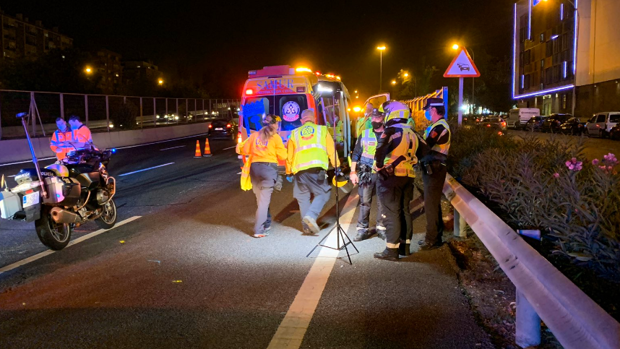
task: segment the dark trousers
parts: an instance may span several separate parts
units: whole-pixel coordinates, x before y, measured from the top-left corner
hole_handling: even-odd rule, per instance
[[[330,198],[331,192],[331,187],[325,177],[319,178],[319,176],[325,172],[320,169],[309,169],[295,173],[295,179],[293,195],[298,202],[302,220],[306,215],[316,220],[319,216],[324,206]],[[302,221],[302,224],[305,228],[305,224]],[[311,196],[315,196],[312,200]]]
[[[377,179],[378,175],[374,172],[370,183],[362,184],[358,185],[359,201],[359,212],[357,226],[357,230],[367,230],[369,227],[369,220],[373,196],[375,196],[377,191]],[[382,213],[381,208],[381,203],[378,199],[378,209],[376,222],[378,225],[382,225],[382,221],[381,217]]]
[[[270,202],[277,176],[277,164],[273,163],[260,163],[252,163],[250,169],[250,177],[252,182],[253,192],[255,193],[258,207],[256,213],[254,231],[255,234],[262,234],[265,228],[271,226],[271,215],[269,211]]]
[[[442,239],[444,228],[441,206],[441,200],[443,188],[447,172],[447,168],[438,161],[433,161],[431,164],[432,173],[430,176],[423,170],[424,194],[424,203],[425,213],[427,221],[425,242],[430,245],[438,245],[442,243]]]
[[[409,203],[413,195],[413,178],[391,176],[385,179],[379,176],[377,190],[378,196],[381,203],[383,222],[386,228],[386,244],[387,248],[399,248],[400,240],[412,235],[412,224]]]

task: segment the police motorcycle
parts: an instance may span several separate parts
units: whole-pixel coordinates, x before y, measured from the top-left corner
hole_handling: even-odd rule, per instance
[[[66,158],[41,170],[27,129],[26,113],[20,113],[16,116],[22,120],[35,168],[21,169],[15,177],[18,186],[10,189],[3,182],[4,190],[0,192],[0,214],[2,219],[34,222],[36,232],[41,242],[52,250],[61,250],[67,246],[74,228],[89,221],[94,221],[101,228],[108,229],[113,227],[117,220],[117,209],[113,198],[116,192],[116,180],[107,174],[106,167],[115,149],[100,151],[89,145],[84,149],[76,149],[68,153]]]

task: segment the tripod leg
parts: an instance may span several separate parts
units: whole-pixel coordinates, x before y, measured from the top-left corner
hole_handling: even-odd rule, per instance
[[[345,236],[349,239],[349,243],[345,243],[344,246],[343,246],[346,252],[349,262],[350,265],[352,265],[352,263],[348,249],[347,245],[351,244],[356,250],[357,252],[357,249],[353,244],[344,231],[339,225],[338,228],[338,232],[339,236],[343,234],[345,235],[341,237],[344,243],[344,236]],[[339,248],[340,251],[343,248]]]
[[[326,234],[325,237],[322,238],[317,245],[314,246],[312,250],[308,253],[306,257],[308,257],[314,252],[317,247],[322,246],[322,243],[328,238],[330,234]]]

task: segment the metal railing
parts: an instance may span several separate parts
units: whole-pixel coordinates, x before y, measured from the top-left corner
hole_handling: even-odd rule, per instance
[[[455,208],[455,223],[463,218],[488,249],[516,288],[516,343],[523,348],[540,344],[541,318],[565,348],[583,349],[588,348],[615,349],[620,348],[620,324],[526,242],[510,227],[452,177],[448,175],[442,191]],[[459,229],[455,225],[455,234]]]
[[[443,87],[435,91],[424,96],[417,97],[413,99],[401,101],[410,107],[412,112],[411,116],[415,122],[416,128],[418,128],[428,124],[428,122],[424,116],[424,112],[423,108],[428,98],[442,98],[444,101],[444,105],[446,112],[448,109],[448,87]]]
[[[240,107],[240,99],[214,99],[151,97],[50,92],[9,90],[0,90],[0,139],[20,138],[25,137],[23,128],[15,115],[20,112],[29,111],[34,117],[30,118],[31,136],[49,136],[56,128],[55,121],[58,116],[67,120],[71,114],[79,115],[84,123],[94,132],[109,132],[121,128],[130,129],[165,126],[209,121],[215,118],[235,118]],[[135,120],[136,126],[121,125],[128,113],[131,114],[130,120]]]

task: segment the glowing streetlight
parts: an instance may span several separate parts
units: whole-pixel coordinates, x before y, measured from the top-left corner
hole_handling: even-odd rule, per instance
[[[379,87],[380,85],[379,92],[381,92],[382,88],[382,55],[384,50],[386,50],[386,46],[383,45],[376,48],[380,51],[380,82]]]
[[[406,71],[403,75],[406,79],[409,75]]]
[[[452,45],[452,49],[454,50],[458,50],[460,47],[459,45],[455,43],[455,44]]]
[[[357,94],[358,92],[358,90],[355,90],[354,93]]]
[[[160,78],[159,80],[158,78],[158,85],[163,85],[164,81],[164,80]]]
[[[392,85],[396,85],[396,80],[392,80],[391,83]]]
[[[85,70],[84,70],[86,74],[89,74],[89,76],[92,72],[92,68],[90,66],[86,66]]]

